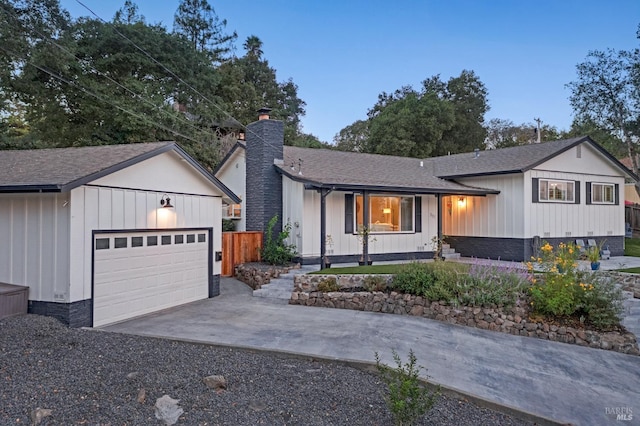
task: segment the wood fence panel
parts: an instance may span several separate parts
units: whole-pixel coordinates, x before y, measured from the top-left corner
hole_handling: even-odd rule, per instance
[[[233,275],[234,268],[239,264],[250,262],[257,262],[261,260],[260,253],[262,246],[262,240],[263,234],[259,231],[248,231],[244,232],[223,232],[222,245],[223,256],[222,263],[222,276],[229,276]]]

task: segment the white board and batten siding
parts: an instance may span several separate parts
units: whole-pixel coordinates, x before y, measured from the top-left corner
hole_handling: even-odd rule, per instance
[[[460,196],[453,196],[443,197],[442,205],[443,235],[454,236],[491,237],[506,238],[524,238],[524,208],[523,177],[520,173],[511,175],[489,176],[461,179],[457,180],[464,185],[499,190],[500,195],[474,196],[462,196],[463,202],[459,202]]]
[[[173,152],[167,152],[96,180],[87,185],[71,190],[71,211],[70,250],[73,254],[70,273],[71,286],[69,302],[91,298],[93,239],[93,232],[116,230],[135,230],[213,228],[213,256],[216,251],[221,251],[221,195],[216,188],[179,156]],[[169,194],[173,208],[161,208],[160,200],[164,193]],[[213,274],[220,274],[221,264],[213,260]]]
[[[565,238],[591,236],[624,236],[624,177],[619,169],[599,152],[588,144],[581,144],[553,158],[525,173],[525,194],[532,194],[532,178],[544,178],[576,181],[580,182],[580,204],[552,203],[533,203],[531,195],[525,197],[527,220],[526,237],[532,237],[537,235],[543,238]],[[587,204],[586,182],[593,182],[618,184],[618,205],[595,204]]]
[[[292,224],[290,242],[296,245],[299,254],[303,257],[316,257],[320,255],[320,212],[321,198],[319,192],[311,190],[305,190],[302,183],[283,177],[283,220]],[[383,253],[400,253],[420,251],[432,251],[431,240],[437,233],[437,201],[434,195],[422,195],[422,233],[382,233],[374,234],[376,241],[369,244],[369,250],[370,254]],[[331,236],[332,243],[326,245],[327,255],[352,255],[361,253],[361,245],[355,234],[345,234],[345,192],[333,191],[326,198],[326,234]]]
[[[459,205],[457,196],[443,199],[443,231],[445,235],[460,236],[522,238],[530,238],[537,236],[544,238],[564,238],[592,236],[624,236],[624,177],[619,169],[604,156],[587,144],[581,144],[521,174],[466,178],[457,180],[466,185],[499,190],[501,194],[482,197],[465,197],[465,205]],[[576,181],[580,183],[580,204],[546,202],[533,203],[532,182],[534,178]],[[619,185],[619,205],[603,205],[587,204],[586,182],[610,183]],[[451,201],[451,213],[448,212],[447,201]]]
[[[246,149],[236,149],[233,153],[216,173],[216,177],[226,185],[233,193],[237,195],[243,200],[245,200],[246,184],[246,161],[245,157]],[[234,220],[236,226],[236,231],[246,231],[246,208],[243,201],[241,205],[241,220]]]
[[[29,286],[29,300],[42,301],[64,302],[68,300],[69,292],[70,245],[69,236],[70,219],[69,194],[65,193],[59,194],[0,194],[0,268],[0,282]]]

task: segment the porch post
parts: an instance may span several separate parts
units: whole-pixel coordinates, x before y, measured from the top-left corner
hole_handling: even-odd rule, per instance
[[[437,238],[439,243],[442,239],[442,194],[436,194],[437,202],[437,209],[438,213],[437,218]]]
[[[364,256],[363,260],[367,265],[368,257],[368,251],[369,241],[368,236],[371,230],[369,228],[370,225],[369,220],[369,192],[365,190],[363,192],[363,227],[366,227],[367,232],[363,236],[363,256]]]
[[[326,197],[330,191],[324,189],[320,189],[321,201],[320,222],[320,254],[321,258],[320,263],[320,268],[325,270],[326,264],[326,207]]]

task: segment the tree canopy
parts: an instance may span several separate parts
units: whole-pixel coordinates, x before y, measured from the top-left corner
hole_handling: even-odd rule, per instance
[[[176,12],[176,24],[173,32],[158,24],[147,23],[132,0],[126,0],[110,22],[89,18],[71,19],[56,0],[12,0],[0,4],[0,148],[21,148],[145,142],[160,140],[175,140],[206,167],[212,169],[224,153],[223,135],[235,134],[245,125],[257,119],[256,110],[265,106],[273,108],[272,116],[286,121],[288,141],[314,145],[313,136],[302,133],[300,123],[305,103],[297,96],[297,86],[291,79],[279,82],[264,56],[260,39],[256,36],[250,36],[245,44],[247,52],[242,58],[232,56],[236,34],[225,32],[226,20],[220,20],[206,0],[182,0]]]
[[[640,134],[639,122],[640,112],[640,49],[636,48],[630,51],[609,49],[602,51],[590,51],[585,61],[576,66],[577,79],[567,85],[571,91],[570,100],[578,123],[589,123],[612,134],[625,143],[627,150],[627,155],[631,158],[633,171],[638,172],[637,150]],[[637,35],[640,40],[640,25]]]
[[[378,97],[378,101],[369,111],[367,121],[358,121],[344,128],[334,139],[338,149],[362,152],[414,157],[428,157],[473,150],[483,146],[486,135],[484,125],[484,115],[488,109],[486,88],[473,71],[462,70],[460,76],[451,78],[446,82],[442,81],[438,75],[425,79],[420,91],[406,85],[392,93],[381,93]]]

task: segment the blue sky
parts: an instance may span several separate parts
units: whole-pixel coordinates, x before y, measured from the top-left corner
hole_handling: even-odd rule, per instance
[[[307,103],[302,129],[329,143],[341,129],[357,120],[366,118],[367,110],[375,104],[379,93],[393,91],[405,85],[418,87],[425,78],[440,74],[442,81],[458,75],[464,69],[473,70],[487,87],[490,108],[485,118],[511,119],[515,124],[528,123],[539,117],[543,123],[562,129],[570,128],[572,113],[565,85],[576,79],[575,66],[584,60],[590,50],[640,48],[636,33],[640,19],[640,0],[540,0],[535,2],[518,0],[441,0],[437,1],[321,0],[316,1],[286,0],[253,1],[241,0],[209,1],[220,18],[228,20],[227,28],[238,32],[238,55],[243,55],[242,44],[249,35],[257,35],[263,42],[264,56],[276,70],[279,82],[291,78],[299,87],[297,95]],[[162,23],[171,30],[178,0],[137,0],[140,13],[151,23]],[[110,20],[125,1],[97,0],[81,0],[104,20]],[[61,5],[75,17],[90,15],[89,11],[73,0],[61,0]]]

